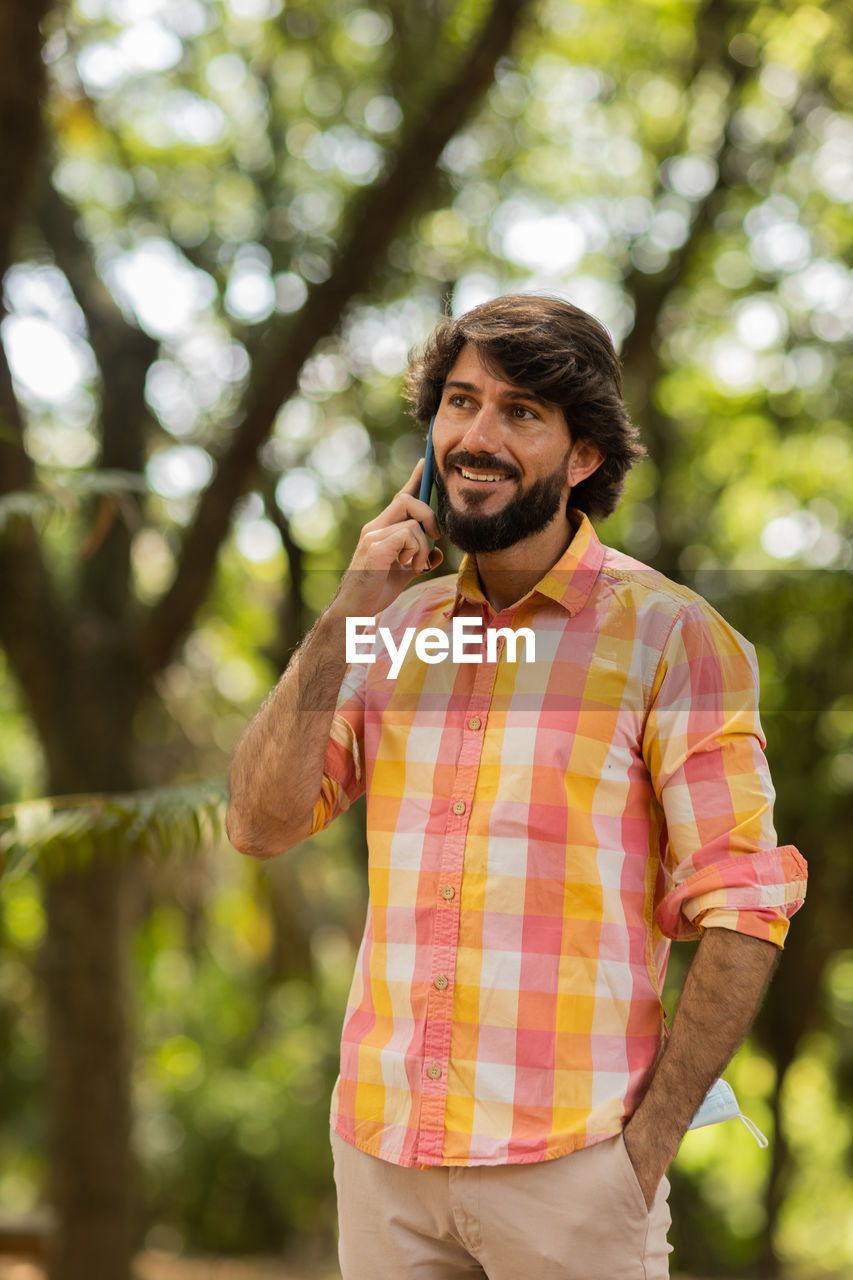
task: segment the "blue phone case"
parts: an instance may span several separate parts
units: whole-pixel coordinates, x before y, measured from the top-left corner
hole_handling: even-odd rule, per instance
[[[434,459],[433,440],[433,425],[436,418],[433,414],[429,425],[426,445],[425,462],[418,496],[420,500],[429,504],[431,497],[433,482]]]

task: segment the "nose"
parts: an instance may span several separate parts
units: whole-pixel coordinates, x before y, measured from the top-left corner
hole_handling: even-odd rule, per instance
[[[459,443],[459,448],[464,449],[473,454],[486,453],[494,455],[498,453],[502,442],[501,423],[497,410],[487,405],[482,405],[470,422],[466,431]]]

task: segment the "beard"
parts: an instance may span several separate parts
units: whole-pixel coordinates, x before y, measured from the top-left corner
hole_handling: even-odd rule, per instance
[[[501,551],[538,532],[551,523],[562,507],[562,496],[570,454],[569,450],[558,468],[548,475],[541,477],[524,490],[517,490],[512,498],[497,512],[485,516],[478,511],[483,502],[477,492],[466,493],[463,511],[452,505],[445,483],[437,468],[434,474],[437,502],[437,517],[439,524],[451,543],[467,553],[487,553]],[[518,475],[489,455],[475,455],[459,452],[445,459],[445,466],[473,466],[513,476]]]

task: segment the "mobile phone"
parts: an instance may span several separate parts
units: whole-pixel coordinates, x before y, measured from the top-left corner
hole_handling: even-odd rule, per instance
[[[434,413],[429,424],[426,446],[425,459],[418,497],[420,501],[430,503],[433,485],[434,460],[433,439],[433,425],[436,417]]]

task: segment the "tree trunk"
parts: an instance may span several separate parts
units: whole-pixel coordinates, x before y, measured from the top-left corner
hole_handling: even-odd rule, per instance
[[[775,1062],[776,1078],[770,1104],[773,1119],[771,1149],[771,1167],[765,1195],[765,1206],[766,1216],[757,1273],[763,1277],[777,1277],[781,1271],[780,1261],[775,1250],[774,1244],[780,1211],[785,1201],[789,1187],[791,1167],[790,1151],[783,1125],[781,1101],[786,1075],[795,1055],[795,1042],[788,1042]]]
[[[44,895],[47,929],[43,955],[46,1007],[48,1071],[47,1076],[51,1171],[50,1196],[59,1222],[49,1262],[49,1280],[130,1280],[138,1217],[138,1198],[131,1141],[132,1113],[129,1014],[131,990],[126,971],[129,933],[128,849],[93,849],[86,863],[45,868]],[[72,630],[73,678],[55,709],[57,727],[52,758],[60,762],[49,782],[55,795],[95,790],[128,791],[134,783],[131,756],[133,714],[139,686],[108,622],[91,616]],[[85,726],[86,744],[81,750],[80,726]]]
[[[87,867],[47,877],[45,895],[48,926],[44,960],[48,1042],[48,1099],[51,1139],[52,1201],[59,1218],[49,1264],[50,1280],[130,1280],[137,1198],[130,1141],[131,1123],[130,1054],[128,1045],[124,882],[125,866],[119,852],[93,859]]]

